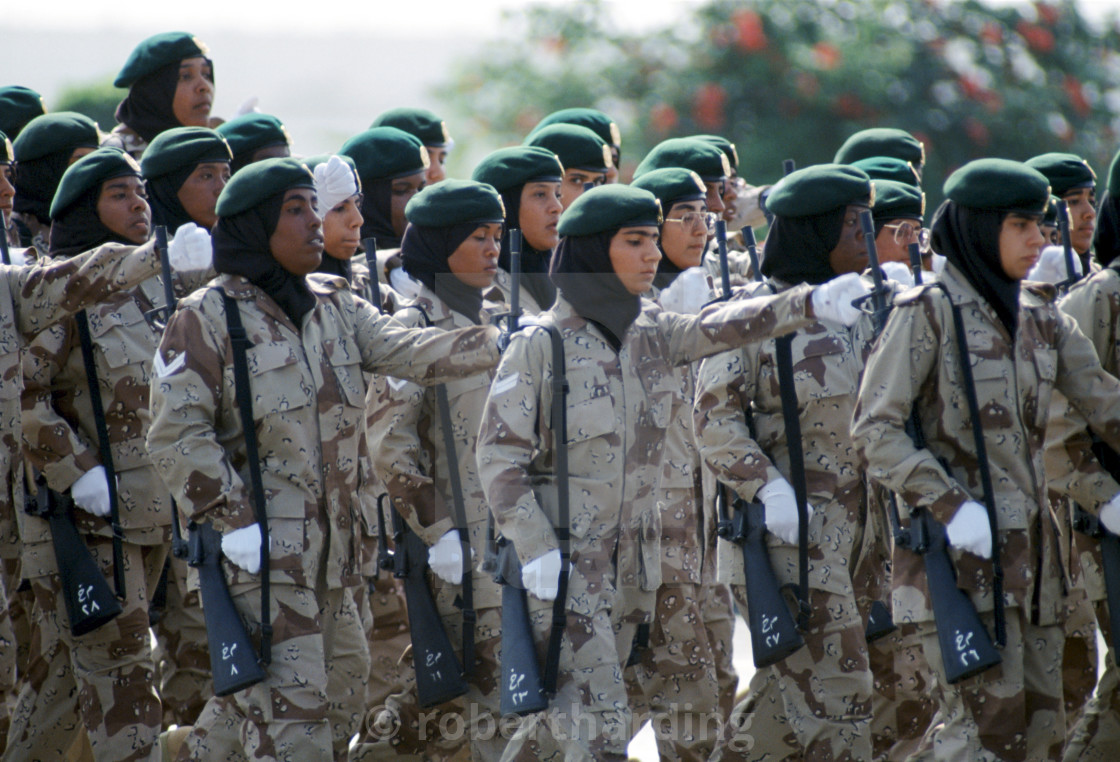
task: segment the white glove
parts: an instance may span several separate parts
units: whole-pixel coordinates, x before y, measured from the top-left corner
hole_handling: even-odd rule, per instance
[[[249,526],[232,531],[222,536],[221,545],[222,553],[233,563],[250,574],[257,574],[260,570],[261,533],[259,524],[255,523]]]
[[[795,493],[791,484],[783,478],[765,484],[756,493],[757,499],[762,502],[765,508],[765,525],[768,530],[787,544],[797,544],[799,540],[799,527],[797,503]],[[810,521],[814,512],[812,506],[806,503],[807,515]]]
[[[329,211],[343,201],[358,193],[357,183],[353,169],[342,159],[336,155],[332,155],[327,162],[319,164],[314,170],[314,180],[318,200],[320,217],[324,218]]]
[[[694,314],[699,312],[713,297],[707,274],[699,267],[692,267],[679,274],[669,286],[660,294],[659,301],[663,309],[667,311],[682,314]]]
[[[1050,283],[1056,283],[1067,280],[1067,272],[1063,247],[1050,245],[1043,248],[1039,259],[1027,275],[1025,280]],[[1073,260],[1074,271],[1077,277],[1081,277],[1082,273],[1080,258],[1074,253]]]
[[[168,255],[172,270],[177,272],[206,270],[212,266],[212,256],[211,237],[208,231],[191,222],[179,227],[168,245]]]
[[[25,266],[31,264],[32,260],[27,254],[28,250],[27,248],[9,248],[9,254],[10,264],[13,266]],[[0,235],[4,234],[2,230],[0,230]]]
[[[234,113],[234,118],[251,113],[260,113],[258,96],[251,96],[240,104]]]
[[[1117,494],[1108,502],[1101,506],[1099,513],[1099,521],[1107,530],[1115,534],[1120,534],[1120,494]]]
[[[739,230],[748,225],[752,226],[757,229],[767,224],[765,215],[761,207],[760,201],[762,193],[771,186],[757,186],[745,185],[737,191],[737,198],[735,202],[735,211],[732,219],[728,221],[728,229]]]
[[[522,568],[522,581],[529,593],[543,601],[550,601],[555,599],[558,593],[559,577],[561,569],[561,555],[559,549],[555,549],[530,561]]]
[[[852,326],[859,318],[862,312],[851,302],[871,292],[870,286],[863,282],[858,273],[845,273],[815,288],[811,296],[814,312],[817,318]]]
[[[944,269],[947,259],[947,258],[942,255],[932,252],[930,264],[931,270],[935,275],[939,275]]]
[[[992,550],[992,538],[991,529],[986,508],[978,502],[969,500],[962,504],[946,527],[949,545],[967,551],[986,559],[991,558]]]
[[[441,579],[446,582],[457,585],[462,583],[462,564],[463,560],[460,535],[457,529],[452,529],[444,534],[436,543],[429,548],[428,563],[433,572]]]
[[[913,273],[909,267],[901,262],[890,261],[881,264],[881,268],[887,278],[908,288],[914,285]]]
[[[71,496],[77,506],[91,514],[101,517],[109,517],[111,510],[109,487],[106,471],[103,466],[98,465],[85,473],[74,482],[71,487]]]
[[[407,299],[413,299],[420,294],[422,286],[419,282],[413,279],[404,271],[403,267],[397,267],[389,271],[389,278],[392,288]]]

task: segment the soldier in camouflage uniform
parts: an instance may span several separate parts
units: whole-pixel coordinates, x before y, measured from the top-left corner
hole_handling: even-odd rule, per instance
[[[444,121],[437,115],[429,110],[413,107],[401,107],[391,109],[381,114],[371,123],[370,127],[390,126],[402,130],[416,137],[422,142],[429,158],[429,162],[425,175],[426,185],[432,185],[446,179],[445,164],[448,155],[454,143],[449,134]]]
[[[559,124],[577,125],[592,130],[610,149],[610,160],[608,164],[604,184],[613,184],[619,182],[619,172],[621,164],[621,135],[618,126],[610,116],[598,110],[584,107],[562,109],[552,113],[543,118],[531,131],[529,137],[550,125]]]
[[[1043,449],[1052,392],[1059,389],[1081,413],[1092,413],[1092,427],[1113,447],[1120,443],[1120,382],[1103,371],[1090,343],[1053,303],[1054,291],[1047,286],[1020,286],[1020,281],[1037,260],[1043,240],[1038,224],[1050,196],[1046,178],[1026,165],[999,159],[973,161],[953,174],[944,185],[948,200],[933,218],[933,246],[949,260],[938,286],[927,286],[901,296],[867,365],[852,426],[852,436],[867,462],[869,476],[944,523],[959,587],[967,592],[989,629],[993,621],[992,549],[1002,553],[1007,644],[999,667],[950,686],[947,681],[920,556],[897,547],[893,559],[894,621],[917,623],[935,680],[936,714],[916,758],[1016,760],[1054,758],[1061,753],[1065,732],[1061,678],[1062,630],[1058,622],[1062,599],[1062,580],[1043,472]],[[960,306],[994,490],[995,534],[983,498],[974,437],[963,385],[951,303]],[[917,411],[927,446],[918,451],[904,429],[912,409]],[[1107,526],[1115,495],[1099,483],[1090,506],[1101,505],[1101,518]]]
[[[605,184],[607,175],[612,166],[610,146],[593,130],[576,124],[554,123],[535,130],[525,140],[523,145],[542,148],[553,152],[560,161],[564,169],[560,190],[561,205],[566,209],[581,195],[588,184],[595,186]]]
[[[561,240],[550,269],[560,294],[554,307],[540,318],[556,326],[562,336],[569,392],[566,399],[569,461],[571,553],[564,630],[558,665],[558,691],[547,710],[524,717],[502,759],[623,759],[631,731],[631,715],[622,675],[638,626],[649,621],[661,575],[660,519],[656,502],[664,439],[678,385],[671,368],[767,335],[794,330],[813,321],[813,314],[837,314],[863,286],[846,279],[813,292],[806,286],[767,300],[733,300],[688,317],[665,312],[638,297],[651,287],[660,255],[656,247],[660,207],[652,193],[625,186],[613,185],[590,190],[577,199],[560,219]],[[515,335],[494,379],[478,441],[479,474],[500,533],[514,546],[529,599],[529,609],[539,654],[545,651],[562,560],[555,524],[557,520],[551,404],[552,348],[547,331],[532,327]]]
[[[264,681],[228,696],[211,698],[181,751],[180,759],[343,759],[363,716],[368,658],[352,593],[359,581],[361,560],[358,449],[365,401],[363,371],[388,373],[423,383],[436,383],[490,367],[497,361],[496,328],[478,327],[456,332],[407,330],[351,293],[345,279],[313,280],[304,277],[319,265],[323,244],[312,173],[293,159],[265,159],[238,172],[219,198],[214,239],[216,282],[236,304],[248,338],[252,401],[269,522],[271,604],[272,658]],[[182,301],[158,348],[159,373],[152,383],[152,423],[146,444],[161,477],[190,521],[210,523],[222,536],[224,567],[236,605],[253,632],[259,634],[261,531],[255,520],[243,431],[237,405],[225,306],[217,288],[207,288]],[[336,645],[361,643],[359,653],[337,653]]]

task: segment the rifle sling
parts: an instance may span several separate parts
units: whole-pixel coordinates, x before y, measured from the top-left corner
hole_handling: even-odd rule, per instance
[[[553,604],[552,622],[546,658],[543,691],[548,696],[555,695],[556,691],[562,637],[567,623],[567,592],[570,569],[570,530],[569,475],[567,441],[567,396],[569,389],[566,373],[566,362],[562,335],[552,321],[542,323],[550,335],[552,354],[552,403],[551,418],[554,448],[558,510],[557,523],[555,529],[561,555],[561,566],[558,579],[558,592]]]
[[[801,629],[806,629],[811,611],[809,601],[808,572],[808,518],[807,487],[804,463],[804,456],[800,425],[800,416],[792,362],[792,340],[796,333],[790,333],[775,340],[775,356],[778,374],[782,409],[790,467],[790,474],[797,504],[799,535],[798,541],[799,603],[798,623]]]
[[[112,551],[114,566],[114,585],[116,597],[120,600],[125,600],[126,594],[123,554],[123,533],[120,522],[116,477],[111,447],[94,357],[94,349],[86,312],[82,310],[75,315],[76,323],[81,345],[81,349],[102,466],[105,471],[109,495],[110,511],[109,519],[112,531]]]
[[[259,525],[261,537],[260,563],[261,593],[261,653],[258,661],[263,667],[271,662],[271,645],[273,630],[271,623],[270,600],[270,539],[255,421],[252,410],[252,392],[246,352],[252,345],[243,326],[238,305],[221,287],[216,287],[224,303],[234,368],[235,394],[239,409],[245,443],[247,464],[249,471],[255,520]]]

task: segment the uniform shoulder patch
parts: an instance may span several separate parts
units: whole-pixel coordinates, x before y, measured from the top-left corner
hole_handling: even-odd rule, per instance
[[[1050,304],[1056,301],[1058,294],[1058,288],[1053,284],[1041,282],[1032,282],[1024,281],[1022,284],[1023,290],[1035,298],[1043,304]]]
[[[163,358],[162,352],[157,349],[153,361],[153,370],[157,378],[165,378],[181,370],[185,365],[187,354],[184,352],[175,357],[170,363],[166,363]]]
[[[307,277],[307,281],[314,291],[325,294],[329,294],[341,291],[347,291],[351,290],[350,282],[341,276],[318,273],[312,273]]]

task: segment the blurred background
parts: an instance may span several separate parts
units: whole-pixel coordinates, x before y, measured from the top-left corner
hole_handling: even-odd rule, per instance
[[[424,106],[442,115],[456,144],[449,160],[450,176],[466,176],[477,160],[495,147],[519,142],[540,117],[560,107],[595,106],[616,118],[623,135],[623,180],[652,145],[667,137],[703,132],[723,133],[738,145],[742,175],[755,184],[774,182],[781,174],[781,159],[792,158],[801,166],[830,159],[847,134],[871,125],[901,127],[920,137],[927,147],[926,191],[934,204],[946,173],[973,157],[993,155],[1022,159],[1050,150],[1078,152],[1105,176],[1120,135],[1120,0],[1045,2],[914,0],[602,0],[569,2],[342,0],[320,4],[273,3],[260,0],[203,0],[182,4],[93,4],[80,0],[21,3],[4,11],[5,66],[0,84],[22,84],[41,91],[50,110],[84,110],[109,131],[121,96],[110,83],[135,44],[153,32],[189,30],[210,46],[216,77],[215,115],[230,118],[249,100],[285,121],[297,155],[331,151],[389,107]]]

